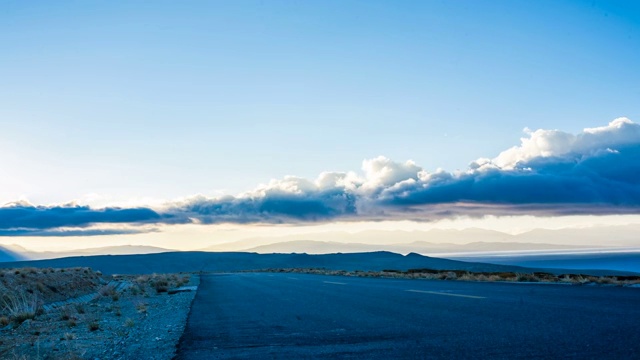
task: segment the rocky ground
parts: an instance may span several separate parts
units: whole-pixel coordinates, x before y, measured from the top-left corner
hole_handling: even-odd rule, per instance
[[[187,286],[198,286],[199,276],[195,274],[173,274],[130,276],[104,276],[89,269],[73,269],[40,269],[4,270],[4,279],[10,280],[0,286],[0,358],[7,359],[171,359],[174,355],[176,345],[182,333],[195,291],[183,291],[172,294],[174,289]],[[44,312],[44,304],[82,296],[82,299]],[[56,287],[56,292],[48,292],[43,288],[65,273],[67,282]],[[3,277],[0,273],[0,284]]]

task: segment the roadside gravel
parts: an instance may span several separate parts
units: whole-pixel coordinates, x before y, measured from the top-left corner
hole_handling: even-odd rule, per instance
[[[0,329],[0,358],[5,359],[156,359],[172,359],[178,342],[183,331],[195,291],[180,292],[169,295],[167,290],[179,286],[198,286],[200,276],[193,274],[169,274],[165,275],[117,276],[115,280],[133,284],[120,292],[108,287],[101,288],[99,298],[84,304],[71,304],[53,311],[38,314],[34,319],[27,320],[19,324],[12,323]]]

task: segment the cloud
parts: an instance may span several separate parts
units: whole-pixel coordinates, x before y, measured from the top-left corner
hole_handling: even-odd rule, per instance
[[[625,118],[619,118],[602,127],[585,129],[577,135],[556,130],[524,130],[527,136],[522,138],[520,144],[502,152],[496,158],[481,158],[471,163],[466,171],[448,172],[441,170],[429,172],[411,161],[400,163],[381,156],[363,162],[361,176],[355,173],[323,172],[315,181],[293,177],[276,180],[238,196],[212,199],[203,197],[188,199],[169,210],[175,214],[185,214],[204,223],[229,222],[256,222],[279,223],[340,220],[375,220],[401,218],[426,221],[459,215],[473,216],[527,214],[541,215],[640,213],[640,148],[640,126]]]
[[[396,162],[382,156],[364,161],[360,172],[323,172],[314,180],[291,176],[276,180],[236,196],[211,197],[197,196],[166,204],[160,209],[153,210],[149,207],[96,209],[75,205],[42,207],[21,203],[0,208],[0,231],[37,231],[113,223],[142,224],[169,223],[291,223],[331,221],[408,219],[426,221],[462,215],[472,216],[528,214],[545,216],[552,215],[640,213],[640,126],[625,118],[619,118],[602,127],[588,128],[577,134],[554,130],[526,130],[518,145],[504,151],[493,158],[480,158],[472,162],[465,171],[448,172],[440,169],[430,172],[411,161]]]
[[[337,218],[356,215],[355,196],[344,189],[339,187],[331,187],[324,189],[317,185],[298,179],[288,178],[280,182],[271,183],[268,187],[263,187],[237,197],[225,197],[214,199],[198,196],[177,204],[167,211],[175,217],[188,216],[192,222],[205,223],[220,223],[224,222],[241,223],[280,223],[325,221]]]
[[[528,138],[521,138],[521,146],[516,146],[500,153],[492,162],[501,169],[513,169],[519,164],[542,158],[569,158],[594,156],[617,147],[626,147],[640,144],[640,126],[625,118],[617,118],[606,126],[594,128],[586,128],[580,134],[575,135],[557,130],[541,130],[532,131],[525,129],[529,136]]]
[[[76,229],[67,230],[61,229],[49,229],[45,230],[29,229],[12,229],[10,230],[0,230],[0,237],[22,237],[26,236],[33,237],[67,237],[90,236],[117,235],[127,235],[147,233],[158,231],[154,229]]]
[[[144,230],[121,229],[99,230],[94,229],[74,230],[60,230],[68,227],[83,228],[96,224],[139,224],[163,222],[171,222],[170,217],[162,216],[152,209],[146,208],[117,208],[113,207],[98,209],[72,204],[48,206],[35,206],[25,201],[21,201],[0,206],[0,236],[26,236],[30,234],[37,234],[41,236],[51,235],[64,236],[92,235],[139,232]]]

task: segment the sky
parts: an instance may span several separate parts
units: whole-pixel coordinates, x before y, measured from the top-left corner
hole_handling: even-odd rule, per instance
[[[278,229],[300,226],[348,226],[357,222],[404,228],[406,220],[423,226],[456,220],[476,225],[488,216],[505,220],[500,227],[487,219],[486,227],[519,229],[518,216],[528,216],[571,225],[577,217],[587,224],[593,215],[639,223],[640,195],[640,75],[636,63],[640,55],[640,5],[632,1],[344,1],[302,2],[288,1],[90,2],[2,1],[0,9],[0,195],[0,231],[4,242],[20,243],[24,237],[54,245],[64,241],[109,242],[121,235],[134,242],[138,233],[160,232],[178,247],[181,235],[167,235],[192,226],[205,237],[225,226]]]

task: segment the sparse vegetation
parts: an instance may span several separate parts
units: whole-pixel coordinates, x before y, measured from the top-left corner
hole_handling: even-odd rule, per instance
[[[533,282],[556,283],[566,283],[576,285],[592,284],[597,285],[627,286],[640,284],[640,276],[596,276],[581,274],[564,274],[558,275],[542,272],[525,273],[503,272],[472,272],[461,270],[411,269],[407,271],[394,270],[370,271],[355,271],[333,270],[306,268],[295,268],[293,269],[265,269],[264,272],[305,273],[327,275],[371,277],[379,277],[402,278],[437,280],[464,281],[476,281],[495,282],[499,281],[510,282]]]
[[[153,275],[150,282],[151,284],[155,289],[158,294],[161,293],[167,292],[169,287],[169,281],[173,281],[175,284],[175,280],[170,278],[172,277],[167,275],[163,275],[153,274]]]
[[[100,326],[99,322],[97,320],[93,320],[89,322],[88,327],[90,331],[95,331],[99,330]]]
[[[113,351],[107,355],[114,354],[116,349],[121,354],[118,358],[134,358],[126,353],[128,339],[136,339],[143,335],[145,339],[150,335],[165,339],[168,333],[173,334],[177,319],[185,319],[190,299],[183,295],[167,297],[165,291],[189,283],[189,276],[182,274],[157,274],[132,277],[127,275],[103,276],[87,268],[47,269],[21,268],[17,269],[0,269],[0,328],[12,327],[3,331],[0,341],[0,358],[49,359],[68,359],[103,358],[105,347]],[[77,297],[78,301],[52,307],[52,303],[63,302]],[[154,342],[142,346],[151,349],[165,343]],[[118,341],[105,341],[106,334]],[[115,280],[125,284],[110,285]],[[27,309],[21,313],[20,308]],[[29,304],[24,306],[15,304]]]
[[[2,313],[7,315],[9,320],[18,325],[27,320],[35,318],[39,305],[38,300],[36,295],[27,293],[26,291],[22,289],[14,292],[4,292],[0,300],[0,305],[2,308]]]
[[[84,314],[86,312],[84,304],[83,304],[77,303],[79,304],[75,304],[75,308],[78,314]]]
[[[140,313],[146,313],[148,309],[146,303],[138,303],[136,306],[136,310]]]
[[[102,287],[101,287],[98,293],[102,296],[107,297],[113,296],[117,294],[113,286],[111,285],[106,285]]]

